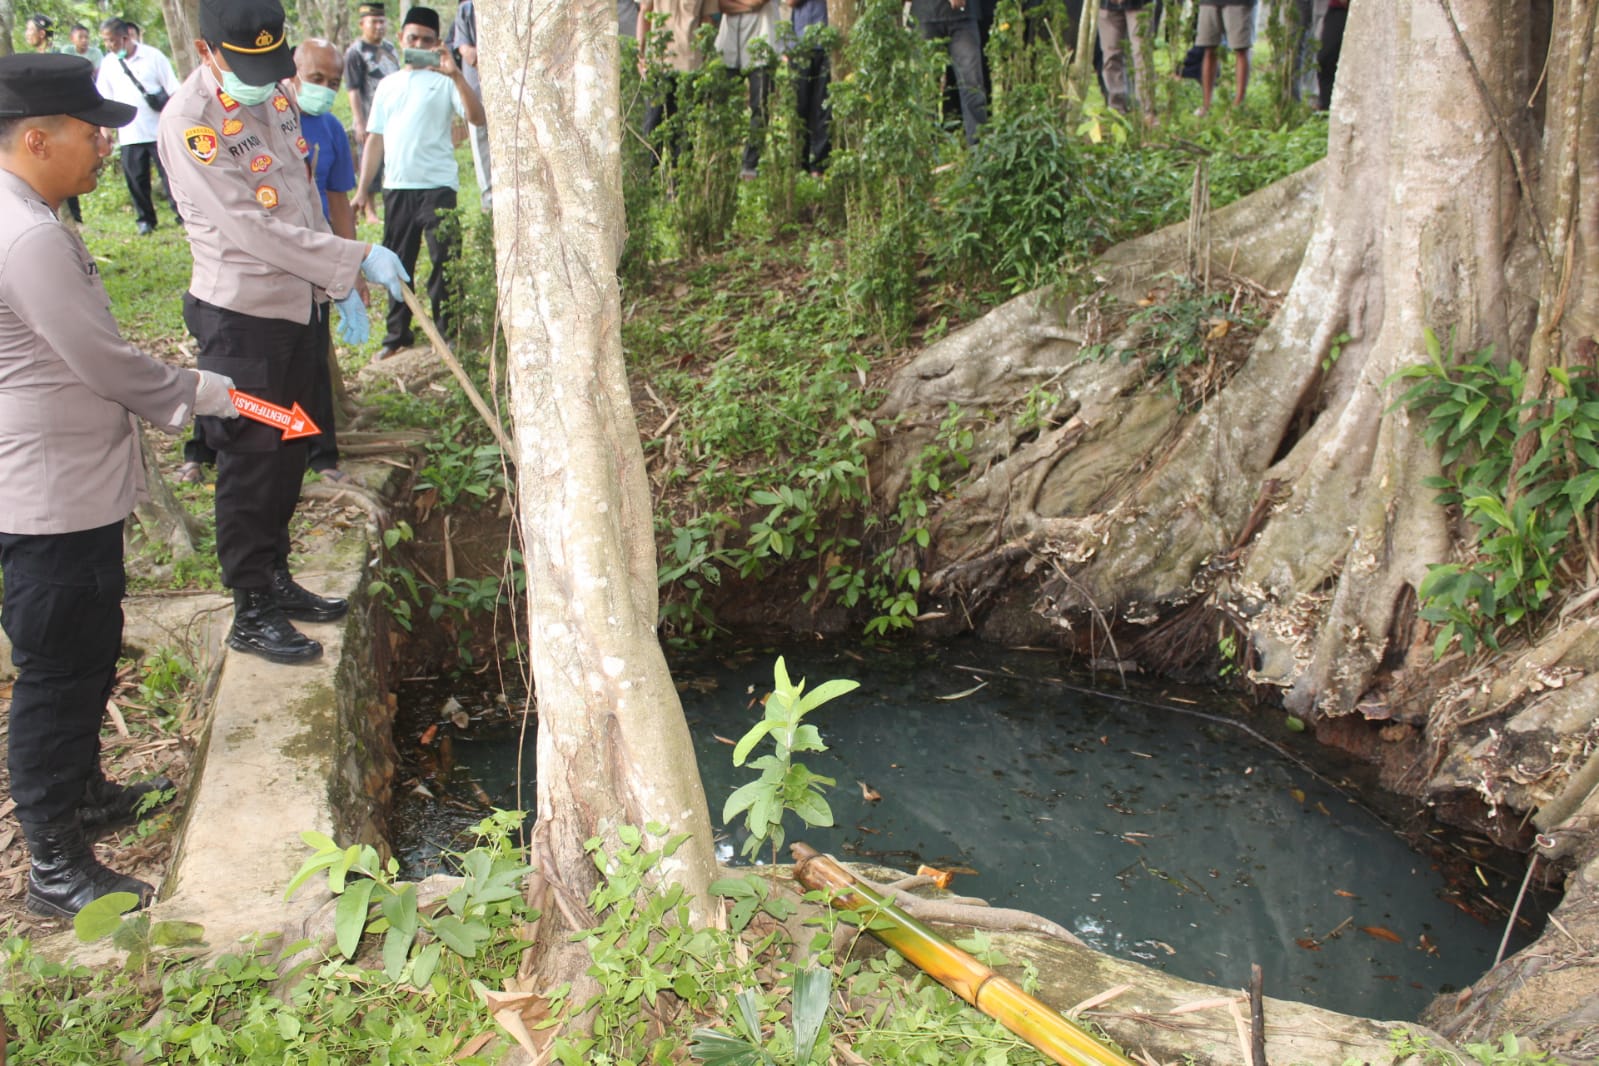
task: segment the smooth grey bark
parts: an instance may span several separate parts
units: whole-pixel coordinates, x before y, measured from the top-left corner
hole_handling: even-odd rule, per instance
[[[651,503],[620,341],[620,292],[615,270],[625,230],[620,164],[620,103],[614,6],[607,0],[521,0],[481,8],[482,75],[496,164],[494,214],[501,324],[510,379],[520,524],[528,587],[528,648],[539,714],[534,902],[572,928],[587,924],[583,904],[598,875],[583,843],[596,835],[613,846],[619,826],[657,824],[689,838],[658,873],[686,889],[698,921],[709,917],[708,888],[714,869],[710,822],[689,732],[655,632],[657,587]],[[562,926],[551,920],[538,939],[554,952],[565,946]],[[564,968],[553,958],[540,973]]]
[[[180,81],[192,72],[197,61],[194,45],[199,23],[198,0],[159,0],[171,48],[170,56]]]

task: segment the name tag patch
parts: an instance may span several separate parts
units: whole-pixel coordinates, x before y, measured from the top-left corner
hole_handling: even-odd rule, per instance
[[[184,143],[187,150],[192,157],[202,164],[209,166],[216,157],[218,149],[218,138],[215,130],[207,126],[197,126],[186,129],[184,133]]]
[[[255,195],[257,202],[263,207],[270,210],[278,206],[279,200],[278,192],[273,186],[264,185],[257,188]]]

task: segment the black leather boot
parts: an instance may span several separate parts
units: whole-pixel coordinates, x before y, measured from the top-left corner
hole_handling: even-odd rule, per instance
[[[277,603],[273,592],[265,589],[236,589],[234,593],[235,603],[235,618],[227,640],[229,647],[282,664],[299,664],[312,662],[320,657],[323,649],[320,643],[305,636],[295,629]]]
[[[91,901],[114,892],[127,892],[138,896],[140,908],[149,902],[154,890],[149,884],[107,868],[95,859],[76,813],[60,821],[39,826],[23,826],[31,861],[26,904],[33,913],[70,919]]]
[[[348,601],[342,598],[323,597],[313,594],[296,583],[287,569],[273,571],[271,590],[276,604],[289,619],[310,622],[332,622],[344,617],[348,609]]]
[[[107,831],[133,824],[140,818],[171,801],[171,796],[141,814],[140,807],[151,793],[171,793],[175,786],[172,781],[164,775],[125,785],[109,781],[98,770],[91,778],[79,808],[80,822],[86,836],[92,839]]]

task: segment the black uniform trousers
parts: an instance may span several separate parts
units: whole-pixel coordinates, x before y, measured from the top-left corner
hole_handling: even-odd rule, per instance
[[[430,303],[430,314],[442,334],[449,335],[443,312],[447,292],[444,266],[455,254],[455,235],[447,228],[441,228],[440,213],[454,210],[457,204],[457,191],[447,188],[426,189],[388,189],[384,191],[383,245],[399,257],[416,288],[416,265],[422,241],[426,239],[431,265],[427,287]],[[407,347],[414,342],[411,311],[404,302],[391,297],[383,348]]]
[[[93,529],[59,534],[28,535],[0,533],[0,567],[3,571],[4,593],[0,621],[13,646],[12,659],[18,670],[10,705],[8,766],[17,819],[28,829],[60,821],[80,805],[91,776],[98,772],[102,718],[113,686],[121,647],[124,583],[122,521]]]
[[[331,361],[334,357],[331,335],[331,317],[324,308],[320,318],[322,334],[321,343],[324,356],[316,361],[310,402],[304,408],[322,432],[308,440],[308,463],[313,470],[321,472],[336,468],[339,464],[335,419],[335,401],[333,393]]]
[[[307,461],[306,438],[283,441],[281,429],[243,418],[225,420],[208,417],[199,420],[208,446],[218,454],[215,505],[217,551],[224,585],[231,589],[263,589],[269,586],[274,569],[288,569],[289,525],[297,505]],[[327,307],[319,304],[308,324],[254,316],[214,306],[185,293],[183,304],[185,324],[198,343],[198,367],[230,377],[238,390],[287,409],[296,404],[310,408],[317,361],[327,359]]]
[[[161,178],[161,195],[167,199],[176,217],[179,211],[171,196],[167,175],[154,143],[123,144],[120,149],[122,167],[126,184],[134,207],[136,220],[153,228],[159,224],[152,191],[151,169],[153,164]]]
[[[322,432],[308,439],[308,464],[314,471],[323,472],[339,466],[335,421],[335,411],[330,360],[334,358],[331,340],[331,317],[324,313],[321,317],[324,335],[323,345],[328,357],[318,361],[310,403],[304,404],[304,409]],[[197,419],[190,436],[183,446],[183,460],[203,465],[216,465],[217,454],[206,441],[205,430]]]

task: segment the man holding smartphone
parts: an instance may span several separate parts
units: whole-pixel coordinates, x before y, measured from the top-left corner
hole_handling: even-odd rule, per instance
[[[457,116],[475,127],[487,124],[480,99],[440,40],[440,15],[431,8],[414,6],[405,14],[401,35],[403,69],[379,82],[368,119],[358,192],[352,205],[359,213],[370,199],[372,182],[382,167],[385,208],[383,245],[398,255],[408,274],[414,274],[422,239],[426,239],[432,264],[427,286],[433,319],[444,329],[441,313],[446,293],[443,265],[454,255],[454,241],[439,229],[440,214],[456,208],[459,178],[451,132]],[[414,342],[410,310],[402,300],[391,299],[382,349],[374,358],[383,359]]]

